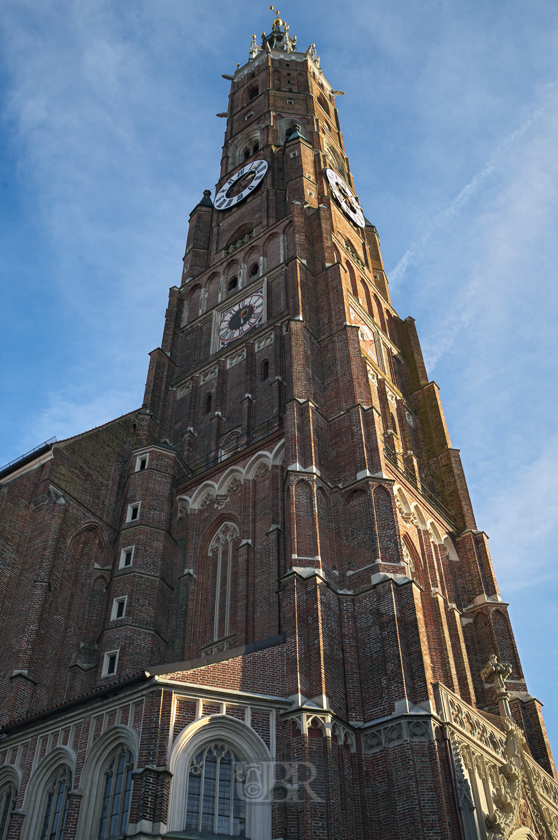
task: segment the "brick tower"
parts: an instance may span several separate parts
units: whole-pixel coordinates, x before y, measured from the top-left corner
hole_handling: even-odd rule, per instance
[[[363,216],[346,156],[332,87],[326,80],[314,45],[301,52],[277,12],[270,35],[252,39],[248,61],[232,77],[220,175],[213,200],[209,189],[191,213],[181,285],[171,288],[161,347],[152,352],[143,407],[101,427],[64,441],[46,444],[0,472],[2,643],[0,651],[0,840],[76,840],[245,837],[255,840],[479,840],[558,838],[558,784],[538,700],[528,694],[506,609],[498,590],[484,534],[476,525],[458,451],[451,446],[436,385],[427,375],[413,318],[400,319],[391,304],[376,228]]]

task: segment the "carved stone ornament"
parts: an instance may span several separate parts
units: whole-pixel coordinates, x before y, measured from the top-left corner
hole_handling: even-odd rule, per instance
[[[227,370],[235,366],[241,362],[246,359],[246,347],[243,347],[242,349],[231,355],[227,357]]]
[[[505,682],[509,677],[512,672],[513,668],[512,664],[501,662],[495,654],[491,655],[487,664],[481,672],[481,679],[486,683],[492,682],[494,685],[495,697],[498,702],[501,716],[504,718],[511,718],[511,710],[509,704],[509,695],[506,690]]]
[[[237,527],[232,523],[228,522],[223,524],[214,537],[209,548],[209,555],[220,545],[224,545],[235,540],[239,537],[239,532]]]
[[[270,345],[273,344],[274,336],[273,332],[269,332],[268,334],[257,339],[255,343],[255,351],[257,352]]]
[[[439,686],[438,704],[441,716],[445,721],[449,734],[459,802],[464,828],[464,837],[478,838],[477,821],[482,823],[487,840],[509,840],[518,826],[529,824],[524,802],[527,798],[530,813],[535,823],[534,832],[540,840],[556,840],[558,836],[558,783],[530,757],[523,732],[510,718],[486,714],[474,709],[443,686]],[[483,671],[483,677],[505,680],[508,675],[506,664],[498,662],[494,656]]]
[[[214,504],[215,500],[215,496],[209,490],[205,495],[200,505],[200,509],[206,508]]]
[[[208,382],[216,378],[218,373],[218,367],[216,366],[204,372],[200,375],[200,384],[203,386]]]
[[[189,501],[183,498],[178,498],[177,502],[178,508],[177,519],[180,519],[189,514]]]
[[[228,494],[235,494],[242,486],[242,482],[236,475],[228,485],[227,490]]]
[[[192,382],[191,380],[181,386],[177,390],[177,399],[180,399],[192,392]]]
[[[363,735],[363,748],[365,753],[375,753],[387,747],[391,747],[407,741],[429,741],[433,739],[433,734],[430,721],[413,718],[406,718],[398,722],[377,727]]]

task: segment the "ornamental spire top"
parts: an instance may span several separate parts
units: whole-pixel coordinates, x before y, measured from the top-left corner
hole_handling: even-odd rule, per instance
[[[261,51],[278,50],[289,52],[294,52],[296,49],[296,44],[297,40],[296,36],[290,36],[289,27],[287,23],[281,19],[279,10],[275,10],[271,4],[270,9],[275,15],[271,32],[268,36],[263,31],[261,45],[258,49],[256,42],[256,36],[252,35],[252,41],[250,47],[250,60],[253,60]]]

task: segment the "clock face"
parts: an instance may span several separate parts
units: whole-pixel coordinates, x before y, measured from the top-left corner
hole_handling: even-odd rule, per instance
[[[260,159],[253,162],[237,171],[223,186],[216,196],[214,206],[219,210],[226,210],[242,201],[261,183],[268,169],[268,165],[267,161]]]
[[[261,323],[264,309],[263,290],[259,290],[233,305],[230,309],[222,313],[219,328],[219,337],[220,347],[224,347],[245,334],[254,327]]]
[[[345,215],[359,227],[365,228],[365,220],[363,212],[357,199],[342,178],[333,170],[329,168],[326,171],[326,175],[332,190],[334,196],[340,205]]]

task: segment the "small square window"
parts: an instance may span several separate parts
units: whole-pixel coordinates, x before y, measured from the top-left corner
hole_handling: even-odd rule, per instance
[[[137,502],[129,505],[128,506],[126,522],[133,522],[139,520],[139,515],[141,504],[141,502]]]
[[[290,99],[288,99],[287,102],[287,104],[291,104],[290,105],[294,104],[294,100]]]
[[[113,601],[111,616],[111,621],[112,621],[124,618],[126,610],[127,600],[127,596],[123,596],[115,599]]]
[[[136,460],[136,464],[135,471],[141,471],[146,469],[148,464],[148,454],[139,456]]]
[[[125,548],[121,550],[119,568],[124,568],[128,567],[132,565],[135,547],[131,546]]]
[[[103,677],[115,675],[117,671],[118,660],[119,656],[119,650],[107,652],[104,657],[102,673]]]

